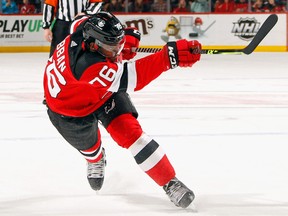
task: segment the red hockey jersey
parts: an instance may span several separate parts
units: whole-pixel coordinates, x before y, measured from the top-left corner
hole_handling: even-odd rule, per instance
[[[58,45],[53,55],[48,61],[44,75],[44,92],[48,107],[55,112],[66,116],[81,117],[88,115],[97,110],[109,97],[113,92],[124,91],[136,91],[141,89],[147,85],[153,80],[157,78],[161,73],[169,69],[168,58],[162,51],[131,62],[112,62],[107,59],[97,52],[91,52],[85,49],[83,45],[83,40],[82,31],[79,30],[69,36]]]

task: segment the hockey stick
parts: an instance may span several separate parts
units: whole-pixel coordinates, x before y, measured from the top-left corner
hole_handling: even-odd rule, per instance
[[[252,40],[245,48],[241,49],[204,49],[200,50],[201,54],[244,54],[248,55],[252,53],[260,43],[266,36],[275,25],[276,24],[278,20],[278,16],[275,14],[271,14],[265,21],[259,29],[258,31]],[[135,52],[139,52],[154,53],[159,51],[163,48],[160,48],[138,47],[140,48],[137,48],[131,49]],[[199,52],[196,50],[192,50],[191,48],[190,52]]]

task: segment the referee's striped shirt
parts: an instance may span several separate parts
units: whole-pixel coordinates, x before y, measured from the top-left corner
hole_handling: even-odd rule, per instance
[[[89,14],[93,14],[97,13],[100,9],[102,5],[102,0],[45,0],[43,10],[43,24],[42,26],[45,30],[45,28],[49,28],[54,18],[59,19],[65,21],[73,21],[74,18],[78,13],[85,12]]]

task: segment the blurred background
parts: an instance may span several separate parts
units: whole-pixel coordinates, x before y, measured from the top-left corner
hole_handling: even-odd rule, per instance
[[[104,10],[112,12],[118,12],[127,13],[131,12],[168,13],[184,13],[205,13],[209,12],[218,13],[225,13],[268,12],[287,12],[287,0],[132,0],[103,0]],[[0,9],[0,13],[7,14],[42,14],[44,0],[2,0],[2,4]]]

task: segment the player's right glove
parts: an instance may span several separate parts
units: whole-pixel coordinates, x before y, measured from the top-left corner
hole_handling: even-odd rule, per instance
[[[164,53],[164,55],[167,55],[167,60],[166,65],[167,63],[168,67],[172,69],[178,66],[183,67],[192,67],[193,64],[200,60],[201,54],[201,50],[202,46],[201,45],[197,40],[187,41],[186,39],[182,39],[175,42],[169,42],[163,47]]]

